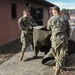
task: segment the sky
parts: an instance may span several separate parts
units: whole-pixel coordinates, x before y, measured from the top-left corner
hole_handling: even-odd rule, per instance
[[[60,9],[66,8],[67,9],[75,9],[75,0],[46,0],[60,7]]]

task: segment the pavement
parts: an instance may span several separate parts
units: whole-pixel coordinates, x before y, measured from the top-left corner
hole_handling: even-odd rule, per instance
[[[25,52],[25,53],[23,61],[19,61],[19,59],[18,61],[20,53],[17,54],[5,62],[0,65],[0,75],[54,75],[54,71],[53,68],[45,65],[42,65],[41,62],[44,55],[45,54],[40,52],[38,56],[40,57],[36,59],[34,59],[31,57],[35,54],[32,52],[30,52],[30,48],[29,47],[27,52]],[[68,69],[65,71],[64,69],[63,73],[62,71],[60,75],[75,75],[75,54],[71,56],[70,55],[69,59],[71,62],[69,63],[73,64],[73,65],[65,69]]]
[[[18,60],[20,53],[17,54],[2,64],[0,66],[0,75],[54,75],[54,71],[52,67],[44,65],[41,64],[42,56],[43,58],[44,54],[40,52],[39,54],[39,58],[35,59],[32,59],[33,53],[34,52],[26,52],[24,57],[23,61],[20,61]],[[75,54],[73,55],[72,55],[69,57],[70,65],[69,67],[65,67],[65,68],[62,72],[61,71],[59,75],[75,75]]]
[[[39,58],[35,59],[32,59],[33,53],[34,52],[26,52],[24,57],[23,61],[20,61],[18,60],[20,53],[17,54],[2,64],[0,66],[0,75],[53,75],[54,71],[53,68],[48,66],[44,65],[41,64],[42,57],[45,56],[43,55],[45,54],[40,52],[39,54]]]

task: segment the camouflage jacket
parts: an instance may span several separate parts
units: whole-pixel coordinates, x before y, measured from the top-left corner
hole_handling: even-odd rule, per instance
[[[62,37],[66,37],[69,38],[70,34],[70,26],[68,20],[63,17],[59,16],[61,15],[57,15],[52,17],[48,20],[47,29],[52,31],[52,33],[51,40],[55,40],[56,42],[56,38],[60,37],[58,38]]]
[[[30,26],[32,27],[37,26],[37,25],[31,16],[30,16],[26,18],[23,17],[19,18],[18,22],[19,28],[21,31],[24,31],[28,30]]]

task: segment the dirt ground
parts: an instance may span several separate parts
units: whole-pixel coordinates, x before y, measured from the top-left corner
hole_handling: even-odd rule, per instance
[[[20,52],[21,48],[21,46],[20,39],[18,39],[14,41],[0,47],[0,64],[1,64],[13,56],[19,52]]]

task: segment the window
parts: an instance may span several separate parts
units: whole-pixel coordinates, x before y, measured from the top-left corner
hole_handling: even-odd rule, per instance
[[[11,3],[11,15],[12,19],[16,19],[17,17],[17,8],[16,4]]]
[[[43,8],[39,8],[31,7],[30,10],[30,14],[38,25],[43,25]]]
[[[43,19],[43,8],[37,8],[31,7],[30,10],[31,15],[33,18],[38,20],[39,18],[40,20]]]

